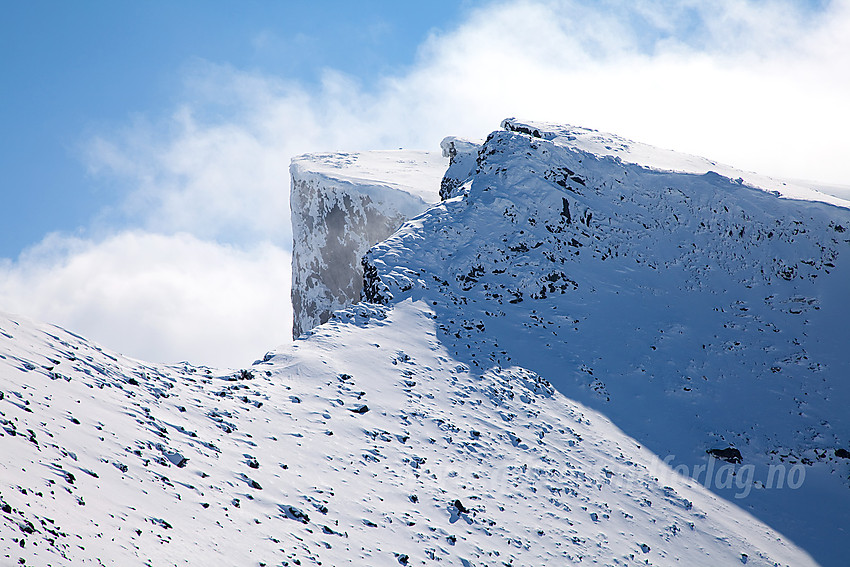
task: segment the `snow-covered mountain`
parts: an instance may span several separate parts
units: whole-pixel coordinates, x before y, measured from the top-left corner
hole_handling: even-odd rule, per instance
[[[562,565],[843,565],[850,506],[847,337],[850,216],[838,188],[825,196],[814,187],[777,182],[580,128],[508,120],[482,144],[447,138],[443,154],[332,154],[300,158],[292,168],[295,241],[294,298],[301,292],[299,339],[239,371],[139,363],[59,329],[7,315],[0,319],[0,564],[47,565]],[[363,302],[353,306],[360,251],[370,248],[363,262]]]
[[[476,370],[518,365],[546,377],[561,392],[600,411],[640,443],[792,537],[824,561],[841,561],[850,521],[850,413],[850,356],[846,331],[850,315],[850,212],[847,201],[806,188],[741,173],[699,158],[680,156],[585,129],[508,121],[478,150],[475,170],[450,198],[412,221],[366,254],[366,300],[390,305],[407,298],[428,303],[438,316],[441,344]],[[707,476],[707,450],[739,451],[750,491],[727,479]],[[794,466],[802,486],[779,486],[779,470],[788,475]],[[820,201],[779,198],[780,191]]]

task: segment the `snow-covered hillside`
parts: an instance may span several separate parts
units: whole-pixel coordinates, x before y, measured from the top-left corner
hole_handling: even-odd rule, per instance
[[[827,563],[841,564],[850,521],[850,413],[850,353],[847,349],[847,323],[850,319],[850,210],[818,202],[783,199],[772,193],[782,182],[756,190],[738,175],[731,179],[714,172],[684,174],[717,164],[625,142],[615,137],[581,129],[510,121],[490,136],[479,152],[476,173],[447,200],[413,221],[367,254],[365,298],[386,305],[408,298],[426,302],[438,315],[441,343],[476,370],[519,365],[548,378],[559,391],[598,410],[655,453],[789,535]],[[720,477],[706,478],[707,450],[739,451],[743,461],[735,467],[751,491]],[[794,489],[776,481],[795,467]]]
[[[845,335],[850,313],[850,210],[841,206],[841,190],[786,184],[580,128],[508,120],[482,144],[448,137],[440,154],[383,152],[308,155],[293,162],[294,299],[298,340],[239,370],[147,364],[121,356],[62,329],[3,314],[0,322],[0,565],[417,565],[496,566],[589,565],[845,565],[850,509],[850,356]],[[354,300],[362,277],[364,302],[330,313]]]
[[[285,351],[268,355],[248,370],[222,375],[204,368],[153,366],[126,359],[57,328],[3,317],[0,357],[1,410],[0,563],[28,565],[441,565],[551,565],[555,564],[656,565],[813,565],[812,559],[774,531],[695,483],[670,473],[655,456],[597,412],[564,398],[543,378],[520,367],[491,368],[484,372],[461,361],[442,346],[437,315],[423,302],[406,301],[391,308],[356,306]]]
[[[294,158],[291,165],[291,216],[293,232],[292,290],[294,337],[328,320],[332,313],[359,300],[362,283],[361,257],[372,246],[395,232],[404,221],[424,211],[429,205],[439,201],[439,186],[449,161],[437,152],[395,150],[348,153],[308,154]]]

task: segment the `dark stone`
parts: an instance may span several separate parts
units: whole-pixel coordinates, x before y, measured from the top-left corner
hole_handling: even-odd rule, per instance
[[[281,506],[282,510],[288,518],[298,521],[305,524],[309,522],[309,516],[305,513],[299,509],[295,507],[290,505],[291,506]]]
[[[177,452],[171,453],[166,452],[164,455],[169,462],[170,462],[179,468],[183,468],[188,464],[188,459]]]
[[[850,459],[850,451],[847,450],[842,448],[840,448],[835,450],[835,453],[836,457],[847,459]]]
[[[535,138],[542,138],[540,131],[537,129],[532,129],[529,127],[522,125],[518,125],[505,121],[504,126],[506,130],[525,134],[529,135]]]
[[[20,530],[24,533],[28,534],[32,534],[36,531],[34,526],[30,521],[24,520],[19,526]]]
[[[469,513],[469,511],[462,503],[459,499],[456,499],[453,504],[460,514],[461,513],[465,514]]]
[[[571,215],[569,207],[569,203],[566,198],[562,198],[563,208],[562,213],[561,211],[561,216],[565,217],[566,223],[569,224],[571,223]]]
[[[719,459],[730,463],[737,464],[742,463],[742,456],[739,450],[733,447],[727,447],[729,448],[717,449],[712,449],[705,451],[709,454]]]
[[[371,410],[369,408],[366,404],[362,404],[355,408],[350,409],[351,412],[359,414],[364,414]]]

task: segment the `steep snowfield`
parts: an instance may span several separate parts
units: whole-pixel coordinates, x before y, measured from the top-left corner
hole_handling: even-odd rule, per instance
[[[206,368],[149,366],[111,353],[58,328],[5,317],[0,320],[0,409],[3,426],[0,438],[0,563],[7,565],[423,565],[438,562],[444,565],[813,565],[811,558],[765,525],[691,481],[671,473],[655,456],[601,415],[558,394],[542,377],[516,366],[482,372],[463,363],[442,346],[435,313],[422,302],[403,301],[392,308],[356,306],[283,352],[268,355],[247,371],[222,376]]]
[[[291,165],[291,209],[293,236],[292,292],[294,337],[328,320],[333,311],[347,306],[359,300],[362,281],[360,258],[372,246],[392,234],[406,220],[420,213],[439,200],[440,182],[448,161],[438,152],[396,150],[349,153],[307,154],[294,158]]]
[[[518,365],[546,377],[562,393],[601,412],[654,453],[791,537],[825,564],[844,565],[850,517],[850,412],[850,352],[847,348],[847,323],[850,319],[850,210],[822,203],[778,198],[770,185],[761,190],[712,171],[694,174],[709,162],[619,142],[617,138],[580,129],[506,121],[507,131],[493,132],[479,152],[475,174],[451,193],[453,197],[406,224],[400,231],[370,251],[365,260],[365,299],[390,305],[407,298],[426,302],[436,312],[442,345],[476,371]],[[707,473],[710,450],[740,451],[735,480]]]

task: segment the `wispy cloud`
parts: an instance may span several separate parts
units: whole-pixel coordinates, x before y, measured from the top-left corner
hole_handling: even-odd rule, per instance
[[[161,235],[135,231],[126,231],[97,242],[52,234],[16,262],[0,263],[0,296],[18,312],[47,319],[94,338],[106,346],[146,360],[173,362],[185,360],[197,363],[239,366],[249,364],[264,352],[286,341],[289,333],[290,311],[288,296],[290,254],[268,243],[259,243],[244,249],[204,241],[187,234]]]
[[[288,251],[289,246],[288,163],[294,154],[317,150],[411,147],[436,149],[443,135],[484,136],[508,115],[583,125],[698,154],[771,175],[850,183],[845,136],[850,129],[850,113],[843,111],[850,94],[850,0],[834,0],[825,4],[769,0],[655,0],[583,2],[568,0],[523,0],[487,4],[452,29],[434,33],[420,48],[416,61],[402,73],[367,84],[328,68],[317,87],[204,61],[189,66],[182,104],[165,116],[141,118],[121,132],[103,132],[89,144],[90,167],[94,175],[111,176],[129,192],[119,216],[107,218],[113,236],[85,241],[55,235],[4,269],[0,296],[6,308],[61,323],[135,355],[164,360],[196,356],[208,361],[244,361],[289,333]]]

